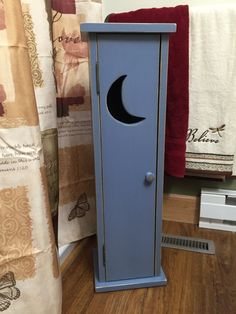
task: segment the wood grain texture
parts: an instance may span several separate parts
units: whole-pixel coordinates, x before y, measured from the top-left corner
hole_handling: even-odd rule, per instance
[[[163,220],[188,223],[195,224],[197,224],[199,220],[200,200],[200,198],[195,196],[191,196],[174,194],[164,194],[163,205]]]
[[[81,252],[87,244],[88,246],[90,241],[91,241],[89,237],[76,242],[75,246],[68,255],[63,262],[60,267],[60,269],[63,277],[64,274],[70,267],[73,262]]]
[[[165,233],[196,237],[214,240],[216,247],[216,255],[210,255],[165,248],[162,251],[162,265],[169,282],[166,287],[147,288],[123,291],[103,293],[94,293],[93,278],[92,253],[92,249],[96,244],[95,237],[90,238],[79,252],[69,268],[64,272],[63,279],[63,314],[91,313],[98,314],[147,314],[151,313],[162,314],[219,314],[223,313],[232,314],[236,314],[236,277],[235,273],[236,263],[236,234],[228,232],[200,229],[196,226],[188,224],[169,222],[164,222],[163,230]]]

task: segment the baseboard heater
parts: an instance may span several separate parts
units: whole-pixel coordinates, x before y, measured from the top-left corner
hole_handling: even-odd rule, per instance
[[[228,231],[236,232],[236,190],[213,189],[203,188],[201,191],[200,208],[200,212],[199,227],[204,228],[214,229]]]

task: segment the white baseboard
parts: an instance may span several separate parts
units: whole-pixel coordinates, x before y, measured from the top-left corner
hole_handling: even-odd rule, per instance
[[[200,228],[214,229],[217,230],[227,231],[236,232],[236,226],[234,222],[234,224],[230,224],[230,222],[227,223],[227,221],[212,219],[208,219],[200,218],[199,225]]]
[[[75,242],[59,247],[59,255],[60,265],[62,265],[65,260],[73,250],[75,247],[77,243],[78,242]]]

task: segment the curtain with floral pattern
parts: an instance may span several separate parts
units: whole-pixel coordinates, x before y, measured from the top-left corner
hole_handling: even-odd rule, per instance
[[[0,0],[0,312],[9,313],[40,314],[61,314],[61,281],[56,242],[63,245],[95,233],[94,175],[92,157],[91,120],[89,88],[88,55],[87,43],[81,41],[80,22],[101,22],[101,1],[56,0]]]

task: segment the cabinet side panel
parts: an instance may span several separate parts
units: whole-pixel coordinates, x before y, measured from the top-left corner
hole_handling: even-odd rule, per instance
[[[95,33],[91,33],[89,36],[90,64],[90,76],[92,108],[93,139],[94,151],[95,180],[96,196],[96,202],[97,224],[97,244],[99,281],[105,281],[105,271],[103,257],[104,235],[103,202],[103,190],[102,167],[101,137],[100,116],[99,96],[97,92],[97,66],[96,68],[97,60],[97,37]]]
[[[162,225],[162,219],[163,197],[163,192],[164,170],[164,162],[165,140],[165,132],[166,110],[167,87],[168,55],[168,48],[169,38],[167,34],[162,34],[161,37],[160,62],[160,68],[159,91],[159,109],[158,126],[157,149],[157,175],[156,210],[156,234],[155,257],[155,275],[159,277],[161,270],[161,247]]]

